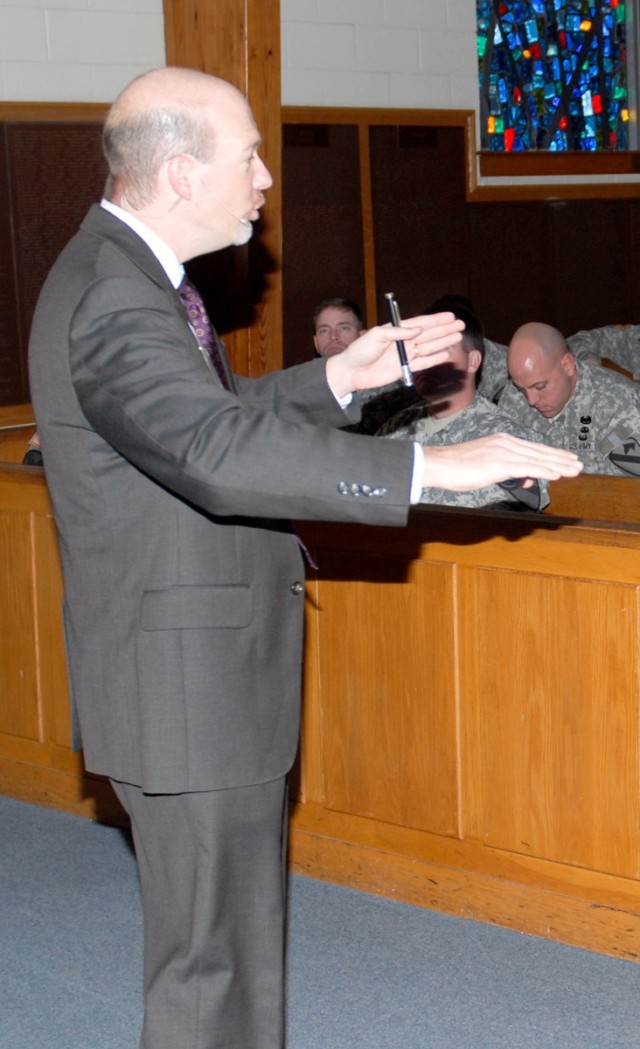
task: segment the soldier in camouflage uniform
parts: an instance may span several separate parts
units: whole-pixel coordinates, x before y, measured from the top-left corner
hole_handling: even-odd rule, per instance
[[[587,331],[579,331],[567,339],[568,347],[578,360],[600,361],[606,359],[620,366],[635,380],[640,379],[640,325],[618,325],[616,326],[607,326]]]
[[[606,359],[621,367],[635,380],[640,379],[640,326],[632,325],[607,326],[591,330],[580,331],[566,338],[567,346],[578,361],[599,366]],[[484,359],[481,377],[478,384],[478,392],[490,400],[497,402],[509,379],[507,365],[507,346],[485,338],[484,345]]]
[[[501,432],[534,441],[539,440],[536,434],[508,416],[500,408],[476,393],[476,377],[483,358],[483,341],[481,325],[474,314],[460,306],[454,298],[450,305],[442,298],[437,305],[437,310],[451,309],[465,324],[462,343],[452,353],[452,362],[415,375],[415,386],[420,396],[420,403],[406,408],[383,425],[378,432],[378,436],[395,439],[410,440],[433,446],[451,445]],[[495,484],[472,492],[453,492],[438,488],[424,488],[420,502],[440,505],[540,510],[549,504],[547,481],[532,481],[527,488],[518,480],[500,485]]]
[[[640,476],[640,389],[635,383],[610,370],[578,362],[559,331],[545,324],[529,323],[518,329],[509,346],[507,360],[511,381],[500,397],[500,408],[533,429],[545,444],[574,450],[585,464],[584,473]]]

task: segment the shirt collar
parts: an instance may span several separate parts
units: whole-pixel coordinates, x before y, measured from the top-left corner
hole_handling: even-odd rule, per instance
[[[102,207],[128,226],[144,241],[155,256],[167,275],[174,288],[178,288],[184,275],[184,268],[173,251],[156,233],[134,216],[106,199],[101,199]]]

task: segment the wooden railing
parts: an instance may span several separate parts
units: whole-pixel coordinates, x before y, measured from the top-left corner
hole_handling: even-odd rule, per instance
[[[294,776],[290,848],[292,869],[429,907],[500,924],[636,960],[640,938],[640,757],[637,727],[640,715],[640,523],[614,520],[617,509],[634,510],[634,485],[621,479],[585,478],[552,484],[551,496],[562,517],[417,509],[404,530],[313,524],[299,525],[321,568],[308,587],[302,754]],[[68,700],[61,625],[62,584],[54,521],[42,469],[5,464],[0,473],[0,792],[94,818],[123,819],[108,783],[85,772],[80,754],[70,752]]]

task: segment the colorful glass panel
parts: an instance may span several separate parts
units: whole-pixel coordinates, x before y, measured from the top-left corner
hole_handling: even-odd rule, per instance
[[[629,104],[627,74],[627,16],[625,0],[568,0],[476,0],[480,99],[481,149],[495,151],[539,150],[562,151],[629,150]]]

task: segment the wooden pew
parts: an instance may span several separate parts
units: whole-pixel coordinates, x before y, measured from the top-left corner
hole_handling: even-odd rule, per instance
[[[484,920],[635,960],[640,942],[640,744],[640,524],[622,511],[636,514],[633,481],[614,478],[584,478],[552,484],[552,504],[563,516],[417,508],[403,530],[303,523],[299,527],[321,568],[308,581],[306,657],[301,755],[293,777],[290,861],[293,870],[455,914]],[[61,626],[62,587],[54,521],[42,469],[5,464],[0,473],[0,791],[25,800],[117,823],[123,818],[107,782],[84,771],[81,755],[70,751],[68,701]]]
[[[107,781],[85,774],[81,753],[71,752],[69,706],[61,620],[62,584],[56,529],[42,468],[0,463],[0,792],[66,811],[122,824],[124,816]]]
[[[638,516],[631,479],[582,478],[577,482],[556,482],[551,500],[568,518],[416,509],[407,529],[348,528],[332,525],[299,526],[320,567],[317,578],[309,583],[306,690],[298,793],[292,819],[291,860],[293,870],[418,904],[637,960],[640,941],[640,759],[637,728],[640,714],[640,525],[616,519],[625,505]],[[588,510],[606,524],[584,521]]]

